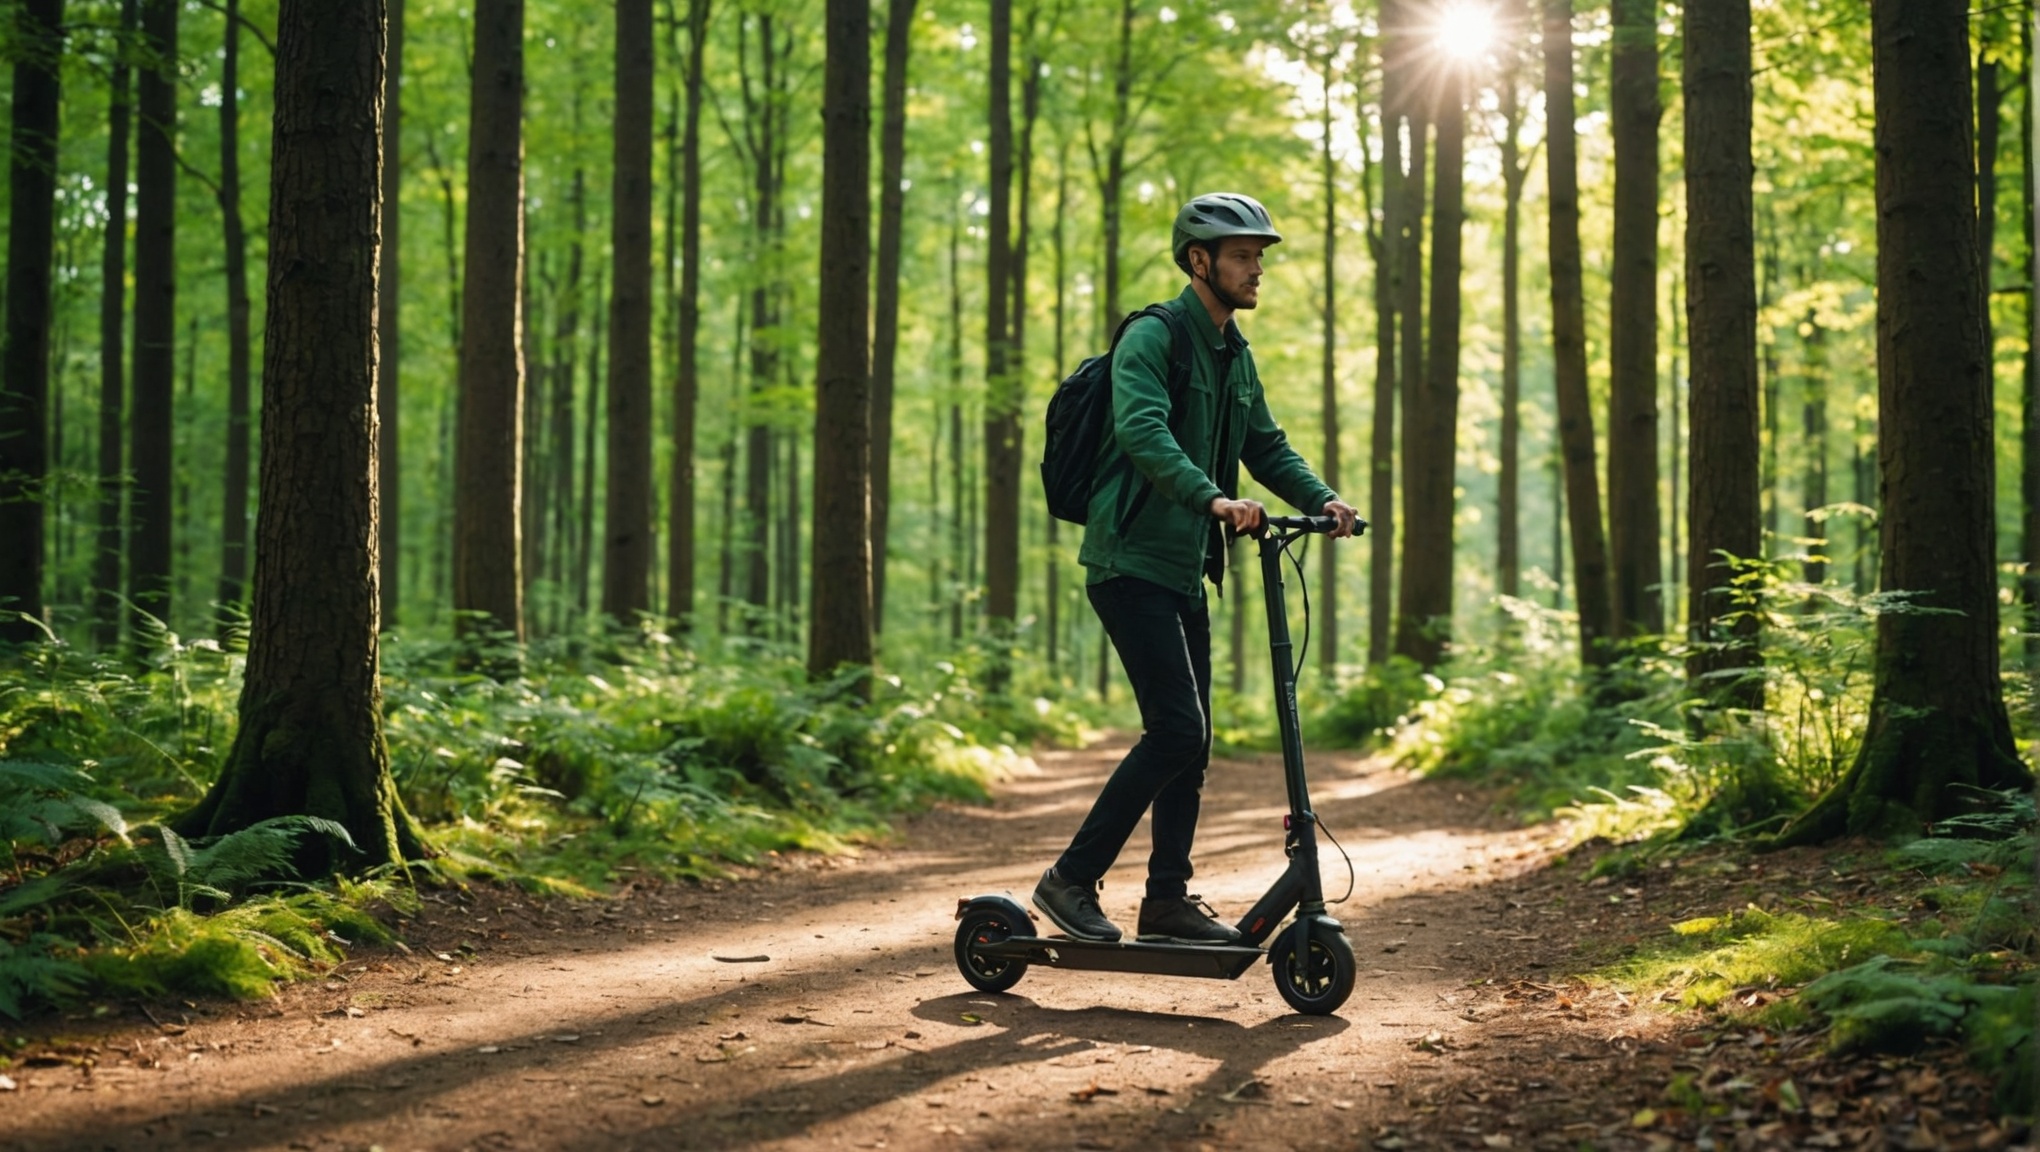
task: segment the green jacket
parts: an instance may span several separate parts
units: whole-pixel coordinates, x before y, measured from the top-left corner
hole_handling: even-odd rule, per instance
[[[1221,495],[1237,498],[1241,462],[1262,485],[1307,514],[1317,515],[1335,495],[1291,446],[1271,414],[1247,342],[1234,322],[1216,330],[1193,287],[1163,306],[1177,310],[1192,348],[1190,378],[1172,414],[1167,382],[1171,348],[1170,326],[1158,317],[1137,319],[1122,335],[1112,363],[1112,422],[1104,431],[1080,558],[1091,584],[1128,575],[1201,598],[1200,572],[1222,586],[1225,558],[1223,524],[1209,513],[1210,502]]]

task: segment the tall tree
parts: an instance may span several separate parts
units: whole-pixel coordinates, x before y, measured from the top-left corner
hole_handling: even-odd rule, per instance
[[[1841,835],[1916,835],[1925,824],[1975,807],[1979,789],[2032,788],[2033,777],[2018,755],[2001,692],[1995,559],[1995,466],[1991,367],[1974,192],[1968,16],[1965,0],[1871,0],[1877,208],[1877,330],[1882,586],[1929,610],[1879,614],[1870,718],[1856,761],[1838,784],[1781,835],[1785,842],[1809,842]]]
[[[1594,428],[1587,384],[1582,261],[1579,228],[1578,143],[1571,126],[1575,124],[1572,0],[1545,0],[1543,35],[1547,121],[1548,218],[1550,282],[1553,316],[1554,378],[1580,632],[1582,661],[1591,666],[1603,665],[1612,657],[1607,641],[1612,621],[1606,544],[1602,526]]]
[[[1609,541],[1613,580],[1614,622],[1619,636],[1651,635],[1663,630],[1661,535],[1659,497],[1656,348],[1658,183],[1660,106],[1657,49],[1657,0],[1611,0],[1613,27],[1610,103],[1614,151],[1615,180],[1610,315],[1610,378],[1608,471]]]
[[[869,401],[870,155],[869,0],[828,0],[824,87],[823,184],[813,498],[814,577],[811,583],[808,671],[822,677],[845,665],[868,665],[872,660],[871,591],[872,543],[869,527],[871,421]]]
[[[626,626],[651,607],[648,582],[651,561],[652,188],[653,78],[654,26],[652,0],[619,0],[615,7],[615,67],[614,146],[611,233],[612,284],[609,318],[609,367],[602,614]]]
[[[1417,544],[1412,535],[1417,529],[1410,516],[1413,493],[1423,482],[1419,473],[1426,463],[1417,457],[1417,446],[1425,439],[1418,404],[1425,387],[1424,225],[1427,217],[1430,116],[1440,97],[1435,70],[1429,67],[1426,38],[1436,34],[1420,18],[1424,8],[1412,1],[1401,9],[1396,70],[1401,73],[1396,108],[1406,142],[1405,171],[1397,182],[1402,198],[1393,239],[1396,265],[1396,311],[1400,322],[1398,375],[1399,428],[1402,451],[1399,462],[1401,515],[1390,518],[1392,533],[1399,541],[1403,567],[1396,589],[1394,652],[1407,657],[1418,654],[1425,643],[1417,631],[1422,622],[1411,615],[1428,593],[1411,587],[1409,569]]]
[[[1011,94],[1012,0],[991,0],[989,91],[989,209],[987,239],[986,386],[983,423],[985,474],[984,544],[986,587],[985,612],[997,646],[1003,644],[1017,616],[1019,559],[1020,407],[1022,391],[1009,363],[1010,289],[1012,285],[1012,182],[1014,169]],[[995,688],[1003,683],[1003,659],[994,663]]]
[[[2022,378],[2021,461],[2020,487],[2022,504],[2021,559],[2023,563],[2022,596],[2028,665],[2040,658],[2040,245],[2036,230],[2036,214],[2040,214],[2040,165],[2035,159],[2036,116],[2040,116],[2040,102],[2033,89],[2034,28],[2032,21],[2024,21],[2021,30],[2024,103],[2021,120],[2022,185],[2022,224],[2026,258],[2027,290],[2025,294],[2027,350]]]
[[[16,9],[9,171],[10,178],[4,361],[0,361],[0,499],[0,537],[10,542],[0,553],[0,641],[28,642],[42,637],[45,483],[49,471],[47,415],[49,392],[52,276],[63,13],[63,0],[27,0]]]
[[[224,25],[219,116],[221,166],[216,195],[222,218],[228,317],[228,408],[226,458],[222,512],[222,566],[217,595],[219,605],[229,618],[238,613],[245,597],[249,527],[248,491],[251,449],[251,306],[247,281],[247,241],[240,209],[239,142],[239,47],[241,24],[239,0],[223,0]]]
[[[912,22],[917,0],[889,0],[887,8],[880,136],[879,210],[872,360],[870,382],[871,440],[872,627],[875,634],[883,631],[888,542],[891,516],[891,464],[899,322],[900,274],[904,208],[905,109]]]
[[[1334,158],[1333,104],[1337,43],[1327,34],[1320,49],[1319,69],[1324,90],[1320,118],[1320,193],[1322,197],[1322,249],[1320,393],[1324,443],[1318,469],[1324,482],[1336,492],[1340,484],[1340,426],[1337,387],[1337,203],[1339,166]],[[1338,576],[1335,548],[1320,549],[1319,581],[1322,605],[1318,639],[1321,670],[1335,672],[1339,659]]]
[[[1441,89],[1434,111],[1437,134],[1433,209],[1429,345],[1421,388],[1405,398],[1404,572],[1399,601],[1397,651],[1428,670],[1442,662],[1451,630],[1453,597],[1455,436],[1458,408],[1461,267],[1467,75],[1465,65],[1451,65],[1438,75]]]
[[[1374,298],[1376,317],[1376,355],[1369,471],[1369,515],[1375,525],[1370,554],[1368,663],[1377,665],[1387,661],[1392,643],[1395,480],[1398,273],[1401,269],[1402,149],[1398,128],[1403,87],[1403,19],[1400,0],[1383,0],[1380,18],[1381,87],[1379,105],[1381,132],[1379,227],[1375,228],[1370,210],[1370,244],[1374,267]]]
[[[179,0],[142,0],[140,46],[143,59],[137,94],[140,120],[135,183],[137,199],[130,462],[128,600],[135,614],[167,621],[170,609],[173,521],[173,472],[172,439],[175,384],[176,296],[176,72]]]
[[[123,441],[126,381],[123,327],[126,317],[127,236],[131,105],[131,56],[137,17],[137,0],[122,0],[110,71],[110,87],[105,226],[101,264],[100,337],[100,401],[98,419],[98,507],[93,579],[95,593],[94,636],[101,649],[112,648],[119,640],[122,560],[122,497],[126,487]]]
[[[1499,438],[1497,586],[1502,596],[1519,596],[1521,571],[1521,399],[1522,325],[1520,296],[1521,262],[1521,206],[1530,166],[1522,156],[1519,134],[1524,118],[1520,93],[1522,57],[1513,49],[1497,89],[1503,128],[1499,142],[1504,192],[1502,275],[1503,308],[1502,407]],[[1501,32],[1506,42],[1513,42],[1516,34],[1527,31],[1528,2],[1520,0],[1510,8]]]
[[[668,614],[689,627],[695,601],[695,474],[697,414],[700,389],[699,364],[701,228],[701,116],[704,100],[704,58],[712,0],[690,0],[687,17],[688,48],[683,81],[685,89],[681,150],[682,211],[681,276],[678,304],[678,362],[674,393],[674,441],[669,507]]]
[[[1683,8],[1684,61],[1683,84],[1687,215],[1685,276],[1691,377],[1688,394],[1688,679],[1693,690],[1739,708],[1762,709],[1763,683],[1753,672],[1759,661],[1756,614],[1735,611],[1728,558],[1756,559],[1761,555],[1761,469],[1753,180],[1750,0],[1724,0]]]
[[[523,583],[520,570],[521,414],[523,400],[522,293],[524,266],[521,120],[523,97],[523,0],[484,0],[475,9],[468,162],[468,207],[465,232],[454,519],[454,604],[464,633],[479,627],[523,637]]]
[[[387,39],[382,141],[382,236],[378,285],[378,343],[377,410],[379,422],[378,459],[378,534],[380,613],[382,628],[396,626],[401,598],[402,506],[399,389],[401,359],[400,320],[401,253],[402,117],[401,93],[405,0],[387,0]]]
[[[285,0],[280,11],[271,160],[270,271],[265,345],[261,496],[250,644],[237,733],[221,775],[198,806],[175,823],[186,835],[218,835],[284,814],[323,816],[346,828],[357,850],[344,856],[331,844],[315,863],[355,871],[423,856],[424,849],[395,791],[382,730],[377,638],[376,347],[380,118],[383,91],[384,8],[382,2],[335,4],[320,0]]]

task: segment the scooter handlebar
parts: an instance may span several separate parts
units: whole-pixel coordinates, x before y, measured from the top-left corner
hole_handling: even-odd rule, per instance
[[[1334,516],[1282,516],[1268,515],[1263,518],[1263,530],[1301,534],[1322,534],[1336,531],[1339,526],[1339,519]],[[1366,520],[1356,517],[1353,536],[1364,535],[1368,525]]]

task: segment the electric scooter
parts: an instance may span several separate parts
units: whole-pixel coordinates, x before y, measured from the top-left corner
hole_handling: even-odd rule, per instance
[[[1317,822],[1308,794],[1281,566],[1289,545],[1305,536],[1336,530],[1336,517],[1266,517],[1258,539],[1289,812],[1284,816],[1286,869],[1237,925],[1242,940],[1227,946],[1077,940],[1064,935],[1040,936],[1029,911],[1007,895],[983,895],[958,901],[954,954],[962,977],[979,992],[996,993],[1011,989],[1032,966],[1224,979],[1235,979],[1264,958],[1272,967],[1277,990],[1295,1012],[1323,1016],[1336,1011],[1350,996],[1357,976],[1354,952],[1340,922],[1327,914],[1318,861]],[[1362,534],[1368,525],[1361,519],[1354,535]]]

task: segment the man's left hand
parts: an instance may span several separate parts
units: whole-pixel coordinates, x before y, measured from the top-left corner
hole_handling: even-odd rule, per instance
[[[1358,517],[1357,510],[1341,501],[1334,498],[1323,506],[1322,515],[1336,517],[1339,522],[1338,528],[1328,534],[1334,538],[1346,538],[1354,536]]]

